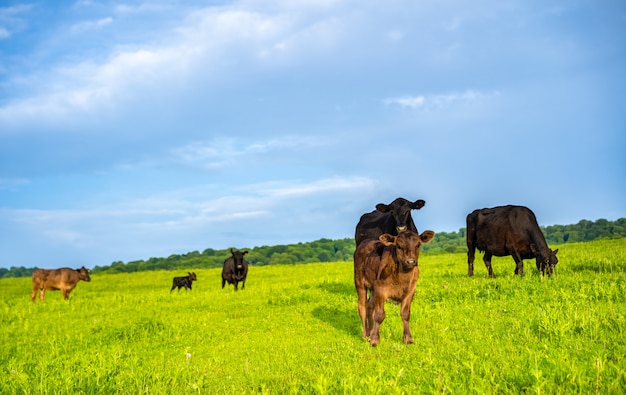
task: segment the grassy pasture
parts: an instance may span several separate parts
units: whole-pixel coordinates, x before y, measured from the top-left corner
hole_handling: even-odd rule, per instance
[[[626,393],[626,238],[560,246],[558,270],[552,278],[539,277],[533,261],[526,261],[526,276],[516,278],[512,258],[493,258],[496,279],[489,279],[478,255],[473,279],[467,277],[466,254],[420,256],[421,275],[412,308],[411,325],[416,345],[403,345],[399,305],[386,303],[387,318],[381,328],[381,344],[374,349],[361,337],[351,262],[251,267],[245,291],[234,292],[232,287],[221,289],[220,269],[194,270],[199,277],[192,291],[170,291],[172,277],[187,274],[183,272],[142,272],[130,274],[93,275],[91,283],[80,282],[67,301],[63,301],[60,292],[47,292],[45,302],[30,303],[31,279],[0,279],[0,394],[160,393],[314,393],[318,394],[509,393],[563,394],[580,393]]]

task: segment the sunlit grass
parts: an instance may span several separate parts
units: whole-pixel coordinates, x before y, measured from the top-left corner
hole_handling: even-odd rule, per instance
[[[539,277],[533,261],[526,261],[526,277],[515,277],[512,258],[493,258],[496,279],[489,279],[479,258],[475,264],[475,277],[467,278],[466,254],[421,255],[421,276],[413,304],[411,322],[415,345],[403,345],[399,306],[389,302],[378,348],[372,348],[361,336],[351,262],[251,267],[245,290],[236,292],[231,287],[221,289],[220,269],[195,270],[198,277],[193,290],[170,291],[172,277],[185,273],[159,271],[109,275],[93,275],[91,283],[80,282],[66,302],[58,292],[47,292],[45,302],[30,303],[30,279],[0,279],[0,394],[45,393],[386,393],[624,393],[626,386],[626,239],[561,245],[556,275],[550,278]]]

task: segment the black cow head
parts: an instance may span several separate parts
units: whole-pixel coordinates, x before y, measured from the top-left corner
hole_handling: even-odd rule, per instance
[[[244,264],[244,256],[248,254],[248,251],[236,251],[231,248],[230,251],[234,261],[235,270],[240,271],[238,270],[243,270]]]
[[[91,281],[90,274],[89,276],[90,271],[91,270],[87,269],[83,266],[79,269],[77,269],[77,271],[79,274],[79,278],[84,281],[88,282]]]
[[[195,272],[188,272],[188,277],[190,281],[195,281],[197,280],[197,276],[196,276]]]
[[[400,265],[400,270],[405,272],[417,267],[421,244],[430,242],[436,233],[431,230],[427,230],[420,234],[410,231],[401,232],[397,237],[389,234],[384,234],[379,237],[380,241],[387,246],[395,246],[395,255],[396,260]]]
[[[411,209],[420,209],[425,205],[425,201],[420,199],[413,202],[411,202],[403,198],[397,198],[389,205],[381,203],[376,205],[376,210],[383,213],[390,213],[395,221],[398,233],[402,232],[408,229],[408,224],[411,217]]]
[[[543,275],[545,274],[552,275],[554,270],[555,265],[558,263],[558,259],[556,255],[559,249],[553,250],[547,248],[541,251],[538,251],[535,245],[531,243],[531,249],[536,256],[536,264],[538,269]]]

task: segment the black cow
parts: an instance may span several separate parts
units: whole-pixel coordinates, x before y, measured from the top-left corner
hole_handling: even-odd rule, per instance
[[[245,283],[248,271],[248,265],[243,256],[248,254],[248,251],[240,252],[242,251],[234,251],[231,247],[230,251],[232,256],[228,258],[224,261],[222,275],[222,287],[223,289],[227,281],[229,284],[233,284],[236,292],[238,289],[238,283],[242,282],[242,289],[245,289]]]
[[[178,292],[183,287],[190,290],[192,289],[192,282],[197,280],[197,276],[196,276],[195,272],[188,272],[188,276],[182,277],[174,277],[173,280],[173,284],[171,289],[170,292],[177,287],[178,287]]]
[[[495,277],[492,269],[491,256],[512,256],[516,264],[515,274],[523,275],[523,259],[536,258],[536,266],[543,276],[546,272],[551,275],[558,260],[556,256],[558,249],[553,251],[549,248],[539,227],[534,213],[528,207],[507,205],[498,207],[475,210],[467,216],[467,233],[466,238],[468,249],[468,276],[473,276],[473,264],[475,257],[475,247],[484,252],[484,261],[490,277]]]
[[[412,219],[411,214],[412,209],[420,209],[425,205],[425,201],[421,199],[411,202],[403,198],[398,198],[388,205],[382,203],[376,204],[376,210],[362,215],[356,227],[355,234],[355,240],[357,247],[364,239],[377,239],[380,235],[385,234],[398,235],[398,233],[403,231],[408,230],[418,233],[417,229]]]

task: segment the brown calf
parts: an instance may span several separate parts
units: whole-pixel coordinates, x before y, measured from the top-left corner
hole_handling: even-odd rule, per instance
[[[81,280],[89,282],[91,279],[89,275],[90,270],[86,269],[84,266],[79,269],[62,268],[49,270],[47,269],[37,269],[32,272],[33,288],[31,296],[31,301],[34,302],[38,289],[40,292],[40,300],[44,302],[44,295],[46,290],[62,290],[63,298],[67,300],[71,291],[75,288],[77,283]]]
[[[354,254],[354,278],[358,299],[358,309],[362,324],[362,337],[370,337],[370,345],[375,346],[379,343],[379,329],[386,315],[384,308],[385,301],[390,298],[401,304],[401,315],[404,329],[403,334],[403,342],[409,344],[413,343],[409,325],[411,303],[414,295],[419,274],[418,260],[421,244],[430,242],[434,236],[434,232],[430,230],[424,231],[421,235],[407,230],[395,236],[388,234],[380,235],[379,240],[367,239],[360,243]],[[368,290],[370,294],[368,299]]]

